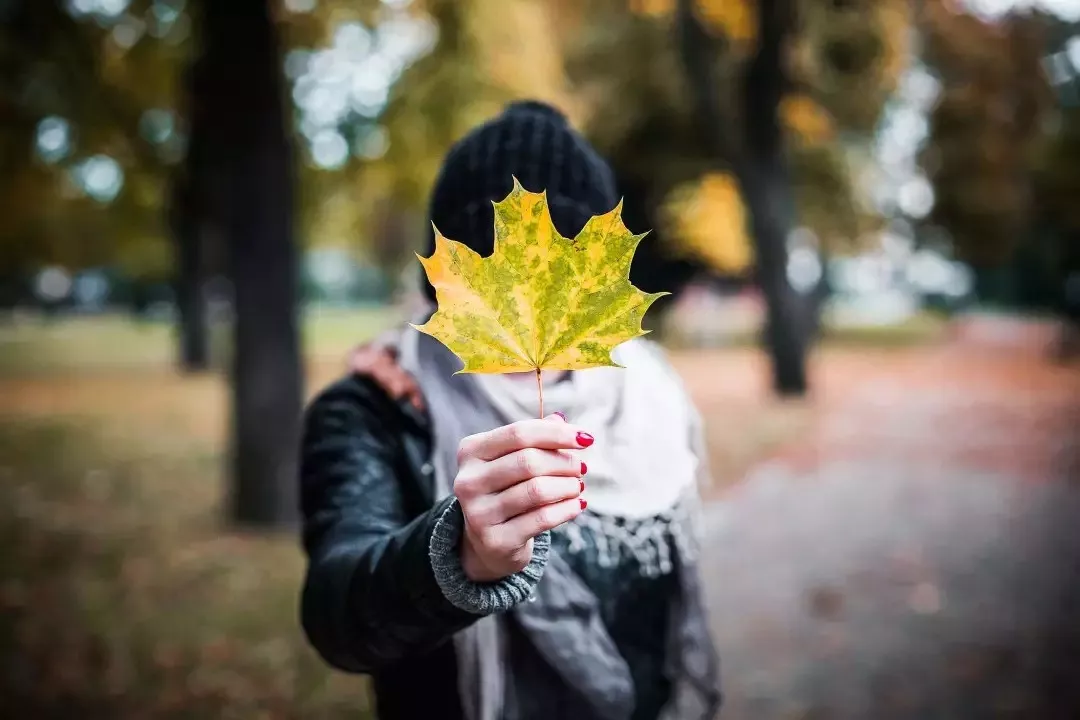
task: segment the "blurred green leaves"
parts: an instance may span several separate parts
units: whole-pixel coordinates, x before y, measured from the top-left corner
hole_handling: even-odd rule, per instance
[[[556,103],[607,154],[621,174],[648,179],[647,202],[657,208],[703,183],[714,169],[704,162],[676,44],[672,0],[600,0],[584,5],[566,0],[417,0],[401,2],[325,0],[283,3],[278,18],[291,51],[283,68],[291,82],[296,130],[307,161],[300,166],[299,232],[306,245],[344,248],[395,273],[424,234],[425,199],[444,152],[452,142],[511,100],[530,96]],[[861,151],[913,53],[913,38],[920,35],[923,55],[942,81],[942,96],[930,119],[930,139],[921,159],[937,195],[931,222],[948,229],[962,258],[991,264],[1011,255],[1035,217],[1075,233],[1075,111],[1057,112],[1041,63],[1048,18],[1017,12],[992,23],[948,10],[937,0],[924,3],[917,22],[904,0],[799,0],[795,33],[786,51],[792,86],[782,104],[800,219],[829,249],[844,251],[879,225],[858,182]],[[0,198],[0,261],[15,273],[53,262],[73,267],[112,263],[138,276],[165,278],[171,269],[165,199],[169,181],[186,148],[186,110],[181,83],[198,31],[197,3],[172,0],[109,3],[9,2],[0,36],[0,101],[5,109],[6,130],[0,142],[4,192]],[[725,122],[738,127],[740,72],[756,37],[753,0],[697,0],[695,8],[710,33]]]
[[[941,92],[930,117],[930,135],[920,161],[934,188],[935,204],[928,221],[948,231],[958,258],[988,269],[1011,262],[1019,248],[1033,238],[1036,224],[1053,218],[1040,212],[1044,209],[1067,223],[1067,209],[1063,215],[1050,208],[1063,208],[1061,198],[1077,175],[1076,164],[1069,165],[1068,134],[1055,131],[1056,102],[1042,62],[1048,50],[1048,32],[1056,20],[1037,11],[1013,11],[993,20],[955,11],[943,1],[925,2],[920,22],[925,40],[925,58],[940,80]]]

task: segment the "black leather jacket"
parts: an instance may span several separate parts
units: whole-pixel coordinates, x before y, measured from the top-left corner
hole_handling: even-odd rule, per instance
[[[437,585],[427,555],[433,525],[450,501],[435,502],[433,470],[429,462],[431,439],[428,417],[404,402],[395,403],[371,379],[348,376],[325,389],[309,407],[305,418],[300,465],[303,544],[309,560],[302,596],[302,624],[311,643],[328,663],[345,671],[372,675],[380,720],[436,717],[454,720],[462,716],[457,687],[456,659],[450,637],[479,617],[450,605]]]

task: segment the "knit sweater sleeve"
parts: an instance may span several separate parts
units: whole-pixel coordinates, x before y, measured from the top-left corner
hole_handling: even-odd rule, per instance
[[[533,554],[529,564],[521,571],[495,582],[476,583],[470,580],[466,576],[460,560],[460,547],[464,526],[464,518],[459,504],[455,499],[449,504],[435,523],[429,545],[429,555],[435,579],[446,599],[457,608],[478,615],[485,615],[506,611],[531,597],[544,572],[550,552],[550,532],[544,532],[534,539]]]

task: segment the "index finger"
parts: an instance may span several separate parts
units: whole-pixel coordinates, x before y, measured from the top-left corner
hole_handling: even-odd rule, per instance
[[[468,457],[489,461],[496,459],[510,453],[527,448],[536,448],[552,450],[585,448],[593,444],[593,437],[582,429],[555,416],[550,416],[544,419],[533,419],[517,422],[465,438],[461,445],[461,454]]]

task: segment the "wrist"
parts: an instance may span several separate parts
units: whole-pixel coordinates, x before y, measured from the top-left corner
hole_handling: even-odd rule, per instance
[[[480,545],[469,546],[466,539],[467,525],[458,501],[454,499],[440,512],[432,530],[429,545],[429,558],[436,583],[446,599],[454,606],[473,614],[483,616],[508,610],[527,599],[532,595],[544,572],[550,553],[550,532],[542,532],[520,550],[528,556],[523,568],[516,567],[517,561],[499,562],[502,558],[495,558],[499,572],[491,573],[483,569],[491,566],[493,559],[475,551]],[[474,579],[466,575],[466,563]]]
[[[482,559],[471,540],[468,529],[462,535],[460,551],[460,558],[462,569],[467,579],[476,583],[495,582],[506,576],[491,569]]]

